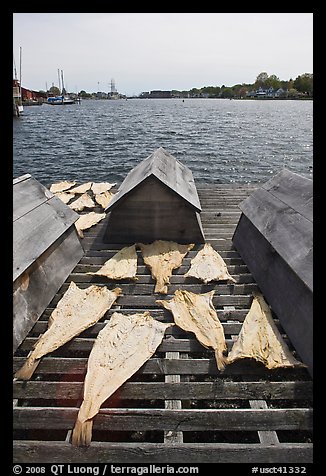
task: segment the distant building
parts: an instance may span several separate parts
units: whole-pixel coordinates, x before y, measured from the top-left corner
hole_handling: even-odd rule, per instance
[[[153,90],[149,92],[142,92],[139,97],[142,98],[172,98],[172,91],[162,90]]]

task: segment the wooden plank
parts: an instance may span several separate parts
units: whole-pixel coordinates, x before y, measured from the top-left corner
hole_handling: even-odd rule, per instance
[[[312,180],[286,169],[284,169],[269,181],[262,185],[263,188],[280,200],[288,204],[294,210],[299,213],[311,222],[313,221],[313,184]]]
[[[39,182],[34,179],[31,175],[27,174],[15,180],[14,179],[13,192],[13,220],[14,222],[21,217],[27,213],[43,204],[53,197],[53,193],[46,188]]]
[[[304,408],[270,409],[200,409],[192,410],[144,409],[128,409],[102,408],[94,419],[94,430],[107,431],[118,431],[122,428],[126,431],[168,430],[189,431],[242,431],[271,430],[312,430],[312,410]],[[14,429],[70,429],[74,426],[79,409],[67,407],[56,408],[52,407],[14,407],[13,412],[13,421]]]
[[[16,350],[55,295],[64,281],[75,266],[84,253],[75,229],[71,227],[51,246],[21,276],[15,281],[13,289],[13,352],[17,351]]]
[[[147,463],[210,463],[228,463],[232,462],[257,464],[262,463],[285,463],[289,464],[312,463],[313,459],[313,444],[301,443],[286,443],[277,445],[214,443],[192,443],[167,445],[163,443],[123,443],[99,442],[93,441],[88,448],[73,447],[70,443],[54,441],[44,442],[28,440],[26,441],[13,441],[13,463],[44,463],[48,462],[53,464],[72,463],[88,463],[92,462],[103,463]]]
[[[164,432],[164,443],[183,443],[183,434],[181,431],[169,430]],[[178,410],[182,409],[182,404],[181,400],[175,399],[174,397],[171,399],[165,399],[165,409]],[[168,384],[180,384],[180,375],[165,375],[165,382]],[[167,352],[165,356],[166,359],[180,359],[180,352]]]
[[[61,200],[54,196],[49,200],[14,222],[13,227],[13,279],[14,281],[48,249],[67,229],[71,227],[78,218],[78,214],[65,205]]]
[[[272,445],[279,444],[279,440],[276,431],[263,430],[265,431],[258,431],[259,441],[260,439],[261,444],[270,445]],[[268,407],[265,400],[250,400],[249,403],[251,408],[256,409],[268,409]]]
[[[137,373],[138,375],[147,374],[163,375],[168,374],[193,375],[208,375],[212,376],[221,375],[217,368],[215,358],[209,359],[205,358],[187,359],[180,360],[157,358],[152,358],[145,363]],[[261,364],[244,359],[242,362],[236,362],[226,367],[222,374],[223,376],[248,374],[249,375],[261,375],[268,379],[272,378],[279,379],[286,378],[291,379],[295,378],[309,380],[310,377],[305,368],[295,369],[282,369],[268,370]],[[43,357],[35,372],[35,375],[52,374],[64,375],[69,378],[74,375],[83,375],[86,373],[87,361],[88,359],[84,357],[62,357],[58,358],[50,357]],[[13,372],[16,372],[24,363],[27,357],[15,357],[13,363]]]
[[[225,381],[221,379],[216,379],[212,382],[167,382],[126,382],[112,397],[112,401],[119,399],[143,400],[147,399],[170,400],[187,400],[191,399],[200,400],[204,399],[251,400],[290,400],[297,401],[299,406],[301,400],[313,400],[313,387],[311,381],[257,381],[240,382],[234,381]],[[47,400],[78,399],[82,396],[83,382],[70,382],[60,381],[56,382],[42,381],[15,381],[13,387],[13,397],[17,399],[37,399],[41,398]]]

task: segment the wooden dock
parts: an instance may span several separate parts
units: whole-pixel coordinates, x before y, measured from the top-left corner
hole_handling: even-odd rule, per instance
[[[14,463],[156,463],[312,463],[312,380],[306,368],[268,370],[258,362],[242,360],[227,366],[223,373],[218,372],[213,352],[203,347],[191,333],[187,333],[175,326],[167,330],[163,340],[157,351],[136,374],[102,405],[100,412],[95,418],[91,446],[79,449],[70,444],[71,434],[82,399],[82,392],[88,356],[97,335],[110,315],[116,310],[126,313],[149,311],[154,318],[165,322],[172,321],[172,315],[155,303],[163,297],[153,293],[154,283],[139,253],[138,260],[138,282],[124,281],[118,282],[123,292],[107,315],[97,324],[56,351],[42,359],[31,380],[14,382]],[[223,326],[228,348],[232,347],[251,304],[253,293],[258,287],[248,269],[233,245],[232,237],[241,213],[238,206],[256,187],[248,185],[206,185],[197,187],[202,208],[201,219],[206,240],[220,253],[236,283],[229,284],[221,283],[202,284],[193,278],[184,278],[184,274],[189,268],[190,260],[203,245],[198,245],[186,256],[181,267],[174,271],[167,296],[162,299],[170,299],[175,291],[180,288],[199,293],[215,290],[213,302]],[[87,271],[96,271],[110,257],[125,245],[103,243],[101,237],[107,227],[107,218],[84,233],[82,244],[86,252],[15,353],[14,358],[14,371],[21,367],[37,338],[46,330],[48,317],[72,280],[82,288],[94,283],[106,285],[111,289],[118,284],[103,277],[87,275]],[[298,358],[289,339],[274,314],[275,321],[289,347]]]

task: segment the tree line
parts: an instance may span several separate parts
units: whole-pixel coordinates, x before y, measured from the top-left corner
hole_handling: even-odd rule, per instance
[[[283,92],[279,97],[313,97],[313,74],[309,73],[304,73],[293,80],[292,78],[286,81],[280,79],[275,75],[269,75],[265,72],[261,72],[257,77],[254,83],[250,84],[241,83],[230,87],[224,85],[220,86],[205,86],[201,88],[193,88],[188,91],[180,91],[174,90],[172,91],[173,95],[179,95],[183,97],[189,96],[194,97],[199,96],[204,96],[214,98],[245,98],[250,91],[258,90],[259,88],[266,89],[272,88],[276,91],[282,88]]]

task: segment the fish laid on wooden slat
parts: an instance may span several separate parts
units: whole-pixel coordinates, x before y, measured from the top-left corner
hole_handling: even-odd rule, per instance
[[[80,216],[75,223],[76,228],[79,236],[83,239],[83,230],[87,229],[93,226],[106,217],[106,214],[104,213],[89,212]]]
[[[116,183],[100,182],[93,182],[91,189],[93,191],[94,195],[100,194],[106,191],[109,191],[112,187],[116,185]]]
[[[114,195],[115,194],[109,191],[105,191],[103,192],[95,195],[95,201],[104,209],[107,207],[111,200]]]
[[[48,328],[44,334],[39,338],[35,345],[34,349],[29,356],[23,367],[16,372],[15,378],[25,380],[30,379],[41,359],[45,355],[57,349],[85,330],[95,324],[111,307],[117,298],[122,292],[121,288],[117,288],[110,290],[105,286],[100,286],[92,285],[85,289],[80,289],[72,280],[68,289],[56,306],[49,319]]]
[[[105,327],[99,332],[89,356],[84,386],[83,401],[79,411],[72,435],[72,444],[76,446],[87,446],[91,443],[93,418],[99,411],[102,404],[153,355],[163,339],[165,330],[175,324],[167,323],[162,323],[156,320],[147,311],[142,314],[125,315],[115,311]]]
[[[111,258],[105,262],[103,266],[96,272],[88,272],[87,274],[104,276],[110,279],[120,280],[123,279],[130,279],[137,280],[136,274],[137,272],[137,258],[136,245],[131,245],[133,246],[123,248],[119,251]]]
[[[66,191],[67,190],[74,186],[77,183],[74,181],[63,181],[51,185],[50,187],[50,191],[53,193]]]
[[[141,250],[144,262],[149,268],[151,272],[152,278],[156,280],[156,283],[154,291],[156,293],[167,294],[169,281],[171,275],[173,270],[181,266],[183,259],[186,255],[195,245],[193,244],[179,244],[173,241],[157,240],[150,244],[146,244],[138,243],[137,245]]]
[[[204,246],[191,261],[191,267],[184,276],[187,277],[194,277],[199,279],[206,284],[212,281],[228,280],[233,282],[237,282],[229,273],[226,265],[223,259],[218,252],[214,250],[211,244],[205,243]]]
[[[213,300],[214,290],[207,293],[199,294],[194,293],[184,290],[176,290],[174,296],[171,300],[156,300],[156,302],[172,313],[175,322],[182,330],[193,332],[200,343],[205,347],[214,349],[217,366],[219,370],[225,369],[226,359],[224,353],[227,352],[227,347],[223,328],[213,304]]]
[[[75,196],[75,194],[74,193],[66,192],[56,192],[55,194],[63,203],[68,204]]]
[[[296,360],[285,343],[273,319],[271,311],[269,307],[261,294],[257,294],[254,298],[249,311],[244,321],[237,340],[235,341],[227,359],[229,364],[239,359],[247,358],[255,360],[262,363],[269,369],[273,369],[281,367],[286,367],[305,366],[304,364]]]
[[[82,184],[70,190],[71,193],[79,194],[83,194],[90,190],[93,182],[89,182]]]
[[[81,211],[85,208],[94,208],[96,205],[92,198],[89,196],[87,192],[85,192],[76,200],[67,206],[76,211]]]

